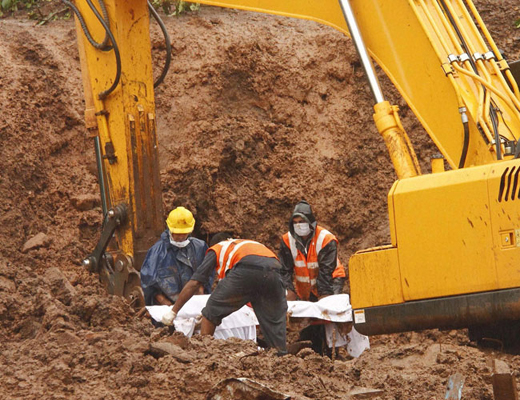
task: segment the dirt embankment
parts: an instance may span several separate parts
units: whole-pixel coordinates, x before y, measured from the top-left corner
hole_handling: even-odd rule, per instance
[[[106,296],[96,279],[82,269],[79,261],[94,248],[101,228],[101,221],[92,140],[86,136],[83,120],[82,90],[74,27],[70,20],[36,28],[29,22],[12,19],[0,20],[0,105],[1,214],[0,220],[0,367],[3,371],[0,388],[5,398],[168,398],[200,399],[221,379],[234,376],[249,377],[280,391],[314,399],[343,398],[355,387],[381,389],[385,399],[421,399],[442,398],[448,377],[459,371],[465,375],[464,399],[491,399],[490,363],[495,357],[506,361],[520,375],[518,356],[473,347],[464,331],[410,333],[372,338],[372,349],[355,360],[335,361],[309,353],[279,359],[269,352],[257,354],[253,343],[195,338],[187,342],[162,330],[155,330],[145,321],[138,319],[121,298]],[[198,14],[165,19],[173,40],[174,56],[171,72],[156,94],[164,204],[166,210],[180,203],[195,211],[199,236],[225,229],[244,237],[260,240],[276,250],[294,203],[304,197],[313,205],[319,221],[339,236],[343,261],[355,250],[385,243],[389,240],[385,198],[395,176],[384,145],[372,123],[372,100],[357,57],[349,39],[327,27],[308,22],[205,7]],[[476,2],[501,48],[514,60],[520,57],[520,33],[511,25],[520,12],[516,0],[488,1]],[[435,150],[403,101],[396,100],[402,111],[403,124],[411,136],[425,169]],[[150,343],[174,340],[178,355],[162,355],[150,350]],[[163,49],[159,32],[154,26],[152,40],[156,52]],[[384,81],[383,90],[395,99],[397,93]]]

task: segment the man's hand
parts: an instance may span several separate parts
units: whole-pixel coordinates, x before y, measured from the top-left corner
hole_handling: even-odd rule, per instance
[[[164,325],[169,326],[173,325],[173,322],[177,314],[172,310],[171,309],[166,313],[164,314],[161,320],[161,321]]]
[[[288,301],[293,301],[297,300],[297,296],[295,292],[289,289],[287,290],[286,299]]]

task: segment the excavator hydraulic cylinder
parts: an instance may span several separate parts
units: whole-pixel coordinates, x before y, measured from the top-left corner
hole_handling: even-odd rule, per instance
[[[383,138],[388,150],[397,175],[399,179],[408,178],[422,174],[421,173],[417,158],[409,139],[400,122],[397,106],[391,106],[387,100],[374,105],[374,119],[378,130]]]

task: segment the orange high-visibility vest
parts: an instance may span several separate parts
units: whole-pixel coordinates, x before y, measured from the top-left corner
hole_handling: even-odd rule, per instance
[[[316,282],[319,274],[318,253],[332,241],[338,242],[337,238],[330,232],[324,228],[317,226],[315,233],[312,239],[307,252],[307,258],[296,246],[296,242],[290,231],[283,235],[284,242],[291,252],[294,264],[294,281],[296,292],[301,300],[309,300],[311,291],[318,298],[317,286]],[[333,278],[344,277],[346,276],[344,267],[337,257],[337,265],[332,276]]]
[[[278,259],[276,255],[263,244],[251,240],[237,239],[231,239],[219,243],[211,247],[208,251],[211,250],[215,251],[217,258],[217,267],[216,267],[218,278],[222,280],[225,276],[227,271],[234,267],[244,256],[253,255]]]

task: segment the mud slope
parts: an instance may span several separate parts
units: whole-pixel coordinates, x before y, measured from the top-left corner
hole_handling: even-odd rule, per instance
[[[372,338],[372,349],[357,359],[335,361],[308,353],[280,358],[268,352],[257,353],[253,343],[234,340],[223,342],[197,337],[191,340],[152,328],[146,320],[139,319],[122,299],[105,295],[96,278],[87,274],[79,263],[94,247],[102,226],[92,140],[84,130],[82,88],[73,22],[64,21],[36,27],[31,22],[3,18],[0,22],[0,193],[0,366],[0,392],[5,399],[94,399],[149,398],[204,399],[206,391],[226,377],[248,377],[297,398],[340,399],[357,387],[379,389],[383,399],[438,399],[444,396],[448,376],[458,371],[466,377],[463,399],[492,399],[490,362],[496,358],[506,361],[519,376],[520,357],[476,347],[469,342],[465,331],[406,333]],[[165,19],[174,47],[174,58],[169,76],[156,94],[163,190],[165,209],[181,204],[193,209],[197,218],[197,235],[203,237],[220,230],[233,230],[238,236],[261,240],[276,250],[294,203],[303,197],[312,203],[320,222],[339,235],[342,260],[358,249],[385,243],[389,240],[385,195],[396,177],[371,119],[372,100],[351,41],[331,29],[308,22],[205,7],[197,14]],[[512,61],[520,57],[520,32],[511,25],[520,15],[517,0],[476,2],[498,43]],[[426,170],[434,148],[413,116],[386,81],[382,82],[386,94],[401,107],[404,126],[410,134]],[[163,47],[158,28],[154,25],[152,39],[158,74]],[[164,355],[150,347],[157,342],[174,343],[175,355]]]

